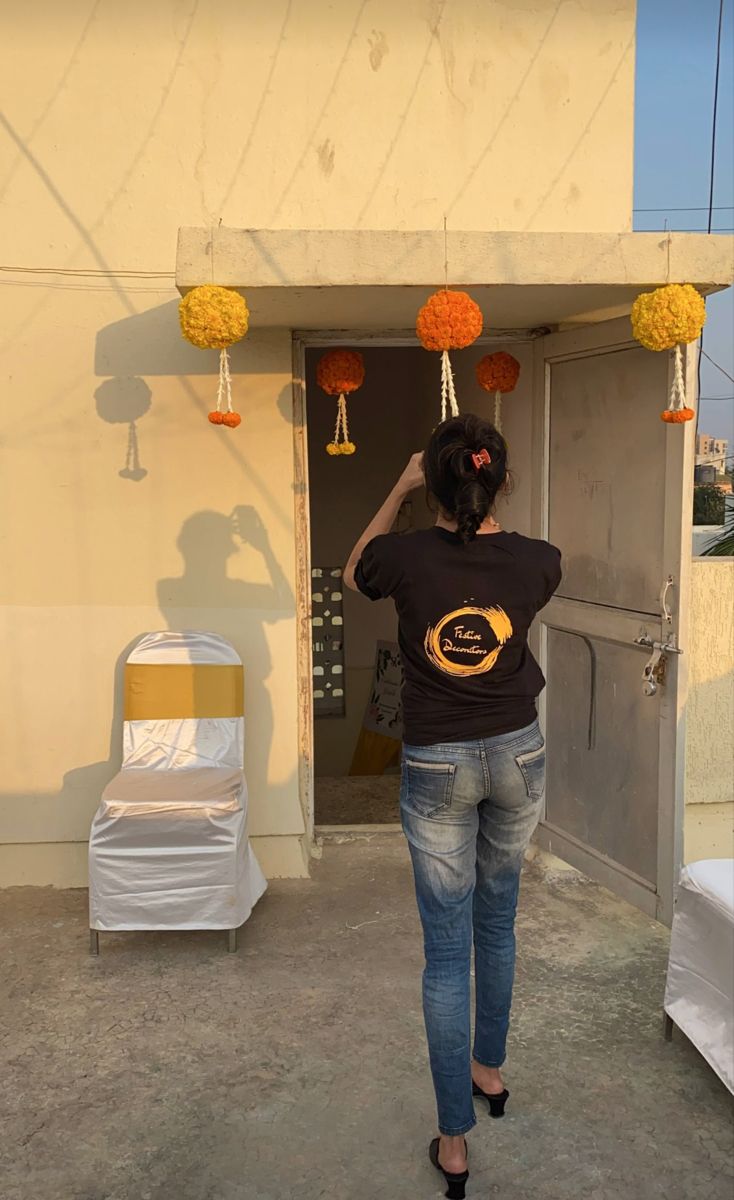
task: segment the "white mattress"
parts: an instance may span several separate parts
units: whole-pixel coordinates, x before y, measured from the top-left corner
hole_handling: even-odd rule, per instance
[[[673,924],[665,999],[665,1011],[699,1050],[729,1089],[734,1092],[734,859],[703,860],[688,866],[682,871]]]

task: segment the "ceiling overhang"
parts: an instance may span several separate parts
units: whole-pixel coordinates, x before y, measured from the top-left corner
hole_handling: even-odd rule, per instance
[[[210,282],[238,289],[246,295],[253,327],[282,327],[305,330],[385,330],[413,328],[417,309],[444,280],[444,260],[448,257],[450,286],[468,289],[483,309],[488,330],[552,328],[607,319],[626,314],[638,292],[669,282],[693,282],[704,294],[729,286],[734,278],[734,241],[725,235],[671,233],[509,233],[449,232],[445,244],[443,231],[254,230],[184,227],[179,232],[175,282],[181,293]]]

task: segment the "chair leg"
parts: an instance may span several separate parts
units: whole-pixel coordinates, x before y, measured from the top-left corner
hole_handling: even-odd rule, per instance
[[[671,1042],[673,1036],[674,1022],[667,1012],[664,1012],[664,1019],[663,1026],[664,1038],[666,1042]]]
[[[94,956],[99,956],[99,931],[90,928],[90,954]]]
[[[234,953],[237,951],[237,928],[228,930],[228,953]]]

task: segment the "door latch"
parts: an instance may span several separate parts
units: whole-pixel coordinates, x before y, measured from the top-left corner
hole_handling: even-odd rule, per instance
[[[667,654],[681,655],[682,651],[676,644],[675,634],[666,642],[656,641],[644,633],[634,639],[634,644],[651,650],[652,652],[644,667],[642,675],[643,687],[643,694],[650,697],[656,695],[659,685],[664,685],[667,663]]]

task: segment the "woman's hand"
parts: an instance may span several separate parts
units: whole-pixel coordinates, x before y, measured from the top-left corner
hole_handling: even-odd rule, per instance
[[[365,547],[374,537],[386,534],[391,530],[405,497],[413,491],[424,486],[423,453],[417,453],[412,456],[407,466],[389,495],[354,547],[344,571],[344,581],[346,586],[354,590],[358,590],[355,580],[355,570]]]
[[[402,474],[398,483],[398,487],[405,495],[426,485],[423,462],[424,458],[423,451],[413,455]]]

